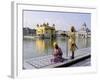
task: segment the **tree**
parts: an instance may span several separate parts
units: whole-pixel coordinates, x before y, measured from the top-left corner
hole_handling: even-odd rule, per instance
[[[82,26],[83,26],[87,27],[86,23],[84,22]]]
[[[46,26],[45,22],[44,24],[43,22],[43,26]]]
[[[55,27],[55,24],[53,24],[53,27]]]
[[[37,24],[37,27],[39,27],[39,24]]]
[[[47,21],[47,26],[49,26],[49,23]]]

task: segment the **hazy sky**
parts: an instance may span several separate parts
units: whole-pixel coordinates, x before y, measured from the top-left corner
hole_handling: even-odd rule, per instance
[[[91,14],[85,13],[74,13],[60,12],[54,12],[40,11],[24,11],[23,19],[24,21],[23,20],[24,24],[24,27],[36,28],[36,25],[39,24],[43,24],[44,22],[47,23],[48,21],[49,25],[55,24],[57,26],[55,28],[58,30],[69,30],[70,28],[70,26],[75,26],[76,30],[81,29],[79,28],[83,28],[81,27],[84,23],[84,21],[89,29],[90,29],[91,25]]]

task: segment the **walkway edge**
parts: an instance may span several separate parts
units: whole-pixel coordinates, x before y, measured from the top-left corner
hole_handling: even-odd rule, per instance
[[[51,68],[49,67],[55,68],[66,67],[71,66],[71,65],[84,60],[91,57],[91,54],[89,53],[81,56],[78,56],[74,59],[69,59],[66,61],[62,63],[58,63],[44,67],[45,68]]]
[[[55,66],[58,67],[66,67],[71,66],[71,65],[84,60],[91,57],[91,55],[89,54],[87,55],[82,56],[84,57],[80,57],[68,62],[69,63],[63,64],[65,65]]]

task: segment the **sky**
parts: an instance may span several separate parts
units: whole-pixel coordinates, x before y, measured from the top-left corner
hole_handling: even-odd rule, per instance
[[[89,29],[91,28],[91,14],[87,13],[77,13],[73,12],[75,13],[69,12],[58,12],[44,11],[30,11],[32,10],[28,11],[30,10],[26,10],[22,12],[24,13],[23,16],[23,22],[24,26],[22,27],[28,27],[34,29],[32,28],[36,28],[36,25],[39,24],[47,23],[48,22],[51,27],[53,23],[54,24],[55,24],[56,31],[57,30],[61,30],[68,31],[69,30],[71,26],[75,26],[75,29],[78,30],[81,28],[82,28],[82,26],[84,23],[84,21]]]

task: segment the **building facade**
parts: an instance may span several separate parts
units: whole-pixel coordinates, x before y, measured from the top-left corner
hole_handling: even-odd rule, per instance
[[[55,38],[55,31],[56,33],[55,29],[55,25],[54,24],[51,26],[49,26],[48,22],[47,24],[43,23],[42,25],[37,24],[36,33],[37,36],[41,38]]]
[[[91,30],[90,32],[89,27],[88,29],[85,22],[82,26],[82,27],[78,32],[78,37],[85,38],[91,37]]]

